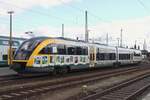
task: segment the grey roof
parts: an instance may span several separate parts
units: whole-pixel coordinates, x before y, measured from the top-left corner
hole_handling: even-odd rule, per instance
[[[26,38],[13,37],[12,38],[12,39],[21,40],[26,40]],[[9,39],[9,36],[0,36],[0,38],[7,39]]]
[[[42,39],[42,40],[45,39],[57,39],[66,40],[70,41],[79,42],[90,44],[95,44],[105,46],[112,47],[116,47],[114,46],[109,46],[105,44],[97,43],[92,43],[86,42],[83,40],[77,40],[68,38],[60,37],[36,37],[32,38],[26,40],[28,41],[29,40]],[[120,47],[117,48],[128,49],[132,50],[130,49],[131,48]],[[131,49],[133,50],[137,50],[138,49]]]

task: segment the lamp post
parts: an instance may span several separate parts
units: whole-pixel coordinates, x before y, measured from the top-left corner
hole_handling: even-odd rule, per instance
[[[121,27],[120,34],[120,47],[122,47],[122,41],[123,43],[122,39],[122,35],[123,29]]]
[[[64,24],[62,24],[62,36],[64,39]]]
[[[32,31],[28,31],[24,33],[27,34],[31,36],[32,38],[35,37],[35,36]]]
[[[117,38],[117,42],[118,42],[117,46],[119,47],[119,42],[120,38]]]
[[[12,64],[12,14],[15,12],[13,11],[8,11],[8,13],[10,17],[10,31],[9,44],[9,63],[11,67]]]

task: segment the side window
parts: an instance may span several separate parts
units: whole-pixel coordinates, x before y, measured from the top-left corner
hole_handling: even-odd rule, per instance
[[[47,64],[48,63],[48,59],[47,56],[43,56],[42,59],[42,64]]]
[[[12,45],[15,46],[19,46],[20,43],[17,41],[13,41]]]
[[[116,58],[116,57],[115,53],[110,53],[109,56],[109,60],[115,60]]]
[[[40,52],[40,54],[49,54],[50,52],[49,53],[50,49],[48,46],[44,47]]]
[[[141,56],[141,54],[139,53],[134,52],[134,56]]]
[[[40,64],[41,57],[36,57],[34,60],[35,65],[36,64]]]
[[[75,47],[71,46],[73,47],[67,47],[67,54],[70,55],[75,55],[76,53]]]
[[[83,52],[82,47],[76,47],[76,55],[82,55],[82,53],[83,55],[82,50]]]
[[[2,45],[9,45],[9,41],[7,40],[3,40],[2,43]]]
[[[50,56],[50,63],[54,63],[54,57],[52,56]]]
[[[105,60],[104,57],[105,59],[105,54],[104,53],[100,53],[99,56],[100,61],[101,60]]]
[[[56,54],[57,52],[57,48],[55,44],[51,44],[49,45],[48,45],[41,50],[40,53],[41,54]]]
[[[119,60],[129,60],[130,58],[130,54],[119,54]]]
[[[82,50],[82,54],[84,55],[88,55],[88,48],[87,47],[83,47]]]
[[[105,56],[104,60],[109,60],[109,53],[106,53],[104,54]]]
[[[66,55],[66,46],[64,45],[59,45],[58,44],[57,49],[58,54]]]
[[[3,55],[3,60],[7,60],[8,59],[8,55]]]

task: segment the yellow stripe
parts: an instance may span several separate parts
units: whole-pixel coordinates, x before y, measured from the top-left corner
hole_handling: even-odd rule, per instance
[[[27,60],[13,60],[13,62],[27,62]]]
[[[62,41],[60,40],[61,41],[57,41],[53,39],[47,39],[45,40],[36,47],[30,57],[28,61],[26,66],[28,67],[32,67],[34,63],[34,57],[38,55],[41,55],[42,57],[42,55],[38,53],[46,46],[53,43],[58,43]],[[48,57],[48,61],[49,59],[50,54]]]

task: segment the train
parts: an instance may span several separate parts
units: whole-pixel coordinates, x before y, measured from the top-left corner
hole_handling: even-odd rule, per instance
[[[116,46],[110,46],[98,43],[91,43],[80,40],[76,40],[60,37],[35,37],[24,41],[16,51],[13,57],[13,63],[11,66],[12,69],[17,72],[22,74],[26,74],[47,73],[67,73],[68,71],[75,70],[79,70],[84,69],[91,68],[109,67],[109,66],[113,67],[117,67],[122,65],[135,64],[139,64],[142,60],[142,55],[140,50],[135,49],[123,48]]]
[[[0,67],[8,67],[8,57],[9,43],[9,37],[7,36],[0,36]],[[19,47],[19,44],[20,46],[22,42],[26,40],[25,38],[21,38],[13,37],[12,40],[12,45],[13,49],[15,49]]]

